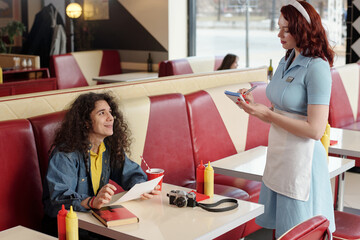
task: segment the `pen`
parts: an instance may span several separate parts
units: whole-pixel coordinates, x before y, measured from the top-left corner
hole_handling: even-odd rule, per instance
[[[254,86],[245,92],[244,91],[243,95],[247,95],[248,94],[252,91],[258,86],[256,85]]]

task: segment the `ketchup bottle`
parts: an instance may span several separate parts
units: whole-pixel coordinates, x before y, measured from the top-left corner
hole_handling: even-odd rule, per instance
[[[201,159],[201,163],[198,166],[196,172],[196,191],[199,193],[204,194],[204,177],[205,165],[204,167],[203,162]]]
[[[214,171],[211,165],[209,160],[208,165],[205,169],[204,174],[204,189],[205,195],[210,196],[208,197],[213,197],[214,193]]]
[[[62,209],[58,211],[57,219],[58,235],[58,239],[61,240],[66,240],[66,221],[65,219],[68,211],[65,208],[64,203],[62,206]]]

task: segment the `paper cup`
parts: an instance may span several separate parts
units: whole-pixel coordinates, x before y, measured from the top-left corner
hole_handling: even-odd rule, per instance
[[[152,169],[147,169],[146,172],[148,179],[149,180],[151,180],[159,177],[164,175],[164,170],[159,168],[150,168]],[[160,186],[160,190],[159,188],[160,192],[162,188],[162,183],[163,179],[161,179],[158,185]]]

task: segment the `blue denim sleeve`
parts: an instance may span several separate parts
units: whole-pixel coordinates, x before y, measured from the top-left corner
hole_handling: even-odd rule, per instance
[[[63,203],[68,210],[72,204],[74,211],[88,211],[87,209],[81,206],[81,201],[89,196],[88,191],[88,179],[86,175],[86,169],[81,170],[81,162],[83,162],[76,158],[81,158],[80,154],[73,153],[56,152],[52,156],[49,162],[48,170],[45,182],[46,186],[47,184],[49,199],[44,199],[45,211],[50,217],[55,217],[60,209]]]
[[[138,183],[147,181],[147,176],[138,164],[132,161],[125,155],[125,159],[124,164],[122,170],[122,172],[118,170],[112,171],[110,178],[119,184],[124,190],[128,190]]]

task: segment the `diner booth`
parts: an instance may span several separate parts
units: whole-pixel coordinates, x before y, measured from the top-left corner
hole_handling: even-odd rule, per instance
[[[270,125],[239,110],[237,105],[223,92],[255,87],[252,93],[255,101],[271,107],[266,95],[266,87],[268,83],[268,66],[262,66],[216,71],[225,55],[191,56],[188,35],[194,34],[186,23],[195,1],[144,0],[139,4],[126,0],[104,1],[96,16],[88,4],[94,1],[76,1],[75,8],[66,8],[71,1],[39,0],[28,0],[26,4],[17,5],[19,1],[12,1],[14,11],[21,9],[22,22],[26,28],[22,44],[14,46],[17,53],[0,54],[1,77],[0,86],[0,161],[3,171],[0,189],[2,196],[0,200],[0,238],[19,239],[26,236],[30,239],[55,239],[45,233],[41,226],[44,213],[42,200],[43,182],[48,168],[49,152],[55,132],[65,115],[67,106],[82,93],[94,92],[98,93],[107,92],[114,96],[125,118],[131,133],[132,143],[127,155],[145,171],[149,167],[165,169],[161,194],[147,201],[137,199],[120,203],[137,216],[139,222],[115,227],[106,227],[89,212],[77,212],[78,228],[116,239],[273,239],[273,231],[260,228],[255,222],[255,218],[264,212],[264,206],[258,203],[267,149]],[[360,214],[355,210],[351,212],[345,205],[347,172],[356,170],[360,166],[359,95],[360,66],[359,62],[331,68],[332,91],[328,121],[331,127],[328,152],[328,170],[332,182],[336,223],[333,239],[360,239]],[[214,168],[214,197],[198,202],[211,203],[230,198],[238,204],[237,208],[224,212],[209,212],[197,206],[180,208],[170,203],[169,193],[173,190],[193,191],[197,186],[197,169],[201,162]],[[291,229],[279,239],[326,239],[329,235],[329,221],[323,216],[314,216]],[[120,188],[117,194],[125,194]],[[108,11],[100,11],[105,6]]]

